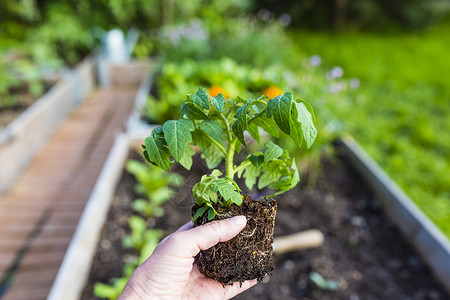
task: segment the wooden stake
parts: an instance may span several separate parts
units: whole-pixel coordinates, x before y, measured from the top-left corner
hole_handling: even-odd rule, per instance
[[[309,230],[285,236],[275,238],[273,245],[273,250],[275,254],[282,254],[293,251],[310,248],[314,248],[320,246],[324,242],[324,237],[321,231],[314,229]]]

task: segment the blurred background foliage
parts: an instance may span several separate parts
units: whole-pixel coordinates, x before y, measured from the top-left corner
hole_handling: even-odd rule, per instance
[[[299,152],[304,169],[319,170],[320,155],[332,156],[331,142],[345,132],[350,132],[443,231],[450,237],[450,117],[450,58],[447,53],[450,48],[450,0],[286,0],[282,2],[273,0],[191,0],[1,0],[0,5],[0,110],[16,105],[14,91],[23,86],[35,95],[43,92],[40,75],[45,68],[71,67],[100,46],[103,33],[116,27],[126,32],[132,27],[140,31],[139,39],[133,53],[136,58],[158,57],[161,62],[143,113],[149,121],[160,123],[179,116],[176,108],[188,92],[194,93],[200,85],[214,92],[222,92],[228,97],[277,93],[292,91],[295,97],[309,101],[315,109],[318,120],[319,136],[310,153]],[[310,175],[310,184],[314,185],[320,173]]]
[[[258,0],[256,3],[256,8],[261,9],[266,9],[278,16],[279,15],[288,12],[293,21],[292,25],[299,28],[319,29],[339,31],[340,30],[358,30],[363,29],[388,31],[397,30],[423,30],[435,24],[445,17],[449,9],[450,3],[445,0],[399,0],[395,1],[385,0],[285,0],[281,6],[278,0]]]

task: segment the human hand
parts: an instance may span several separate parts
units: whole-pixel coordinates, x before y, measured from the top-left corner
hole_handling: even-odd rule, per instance
[[[237,216],[226,220],[216,221],[194,228],[192,223],[186,224],[177,231],[162,240],[149,258],[134,271],[118,300],[147,299],[229,299],[258,283],[256,279],[242,283],[242,288],[239,283],[223,287],[222,284],[204,276],[194,263],[194,257],[202,250],[206,250],[219,242],[223,242],[231,239],[235,236],[245,227],[246,221],[245,216]]]

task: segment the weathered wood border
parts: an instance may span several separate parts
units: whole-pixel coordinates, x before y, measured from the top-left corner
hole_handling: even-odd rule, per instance
[[[48,139],[72,108],[78,104],[93,88],[95,84],[94,59],[89,56],[79,63],[75,69],[63,71],[63,76],[46,94],[41,97],[19,116],[4,128],[0,130],[0,195],[8,189],[8,188],[21,173],[39,151],[46,143]]]

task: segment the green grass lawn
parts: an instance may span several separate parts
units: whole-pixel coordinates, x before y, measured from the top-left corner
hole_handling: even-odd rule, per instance
[[[344,122],[350,131],[372,156],[440,228],[450,238],[450,22],[445,22],[427,32],[382,34],[366,33],[342,33],[338,34],[297,31],[290,33],[300,51],[309,55],[318,55],[322,57],[322,64],[327,68],[338,66],[343,68],[345,78],[357,77],[361,83],[357,96],[348,98],[345,102],[336,103],[334,111],[338,118]]]

